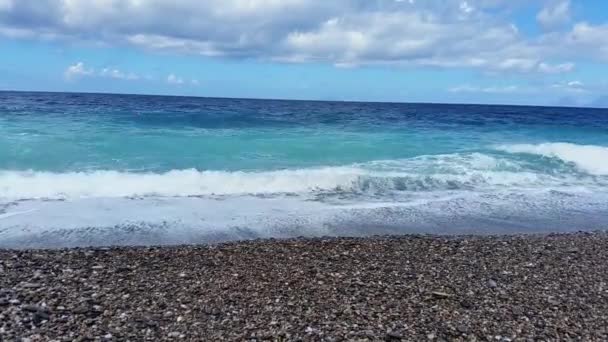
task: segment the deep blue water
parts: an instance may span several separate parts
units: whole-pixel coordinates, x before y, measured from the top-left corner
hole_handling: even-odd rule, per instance
[[[604,229],[608,218],[608,110],[600,109],[500,106],[288,101],[119,95],[0,92],[0,247],[188,243],[261,237],[422,233],[512,233]]]

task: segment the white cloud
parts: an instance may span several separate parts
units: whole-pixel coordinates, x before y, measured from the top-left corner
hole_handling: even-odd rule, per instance
[[[497,71],[520,71],[525,72],[536,71],[541,59],[536,48],[521,43],[517,29],[511,25],[502,25],[490,28],[483,28],[484,23],[480,21],[465,23],[460,21],[452,22],[421,12],[375,12],[342,17],[331,18],[321,24],[317,29],[304,32],[297,31],[289,33],[284,42],[283,59],[291,62],[322,61],[329,61],[338,66],[348,66],[370,64],[426,65],[445,67],[465,67],[489,69]]]
[[[99,72],[99,76],[123,80],[136,80],[140,79],[139,75],[136,74],[131,72],[129,73],[125,73],[117,69],[108,68],[104,68]]]
[[[184,83],[184,82],[183,78],[179,77],[178,77],[174,74],[170,74],[167,78],[167,83],[176,85],[180,85]]]
[[[545,73],[553,74],[562,73],[573,71],[575,67],[575,63],[567,62],[569,63],[564,63],[553,65],[546,63],[539,63],[538,68],[539,71]]]
[[[72,80],[83,77],[99,77],[116,79],[123,80],[136,80],[140,79],[140,76],[136,74],[131,72],[127,73],[114,68],[104,68],[98,71],[93,68],[87,68],[83,62],[79,62],[75,64],[70,66],[66,70],[64,74],[67,80]]]
[[[448,89],[449,92],[458,93],[490,93],[494,94],[507,93],[513,93],[523,91],[523,89],[518,86],[514,85],[504,86],[498,86],[482,87],[467,85],[462,85]]]
[[[466,1],[462,1],[460,4],[460,10],[465,13],[467,14],[472,13],[475,9]]]
[[[604,61],[608,61],[608,24],[594,26],[584,22],[574,25],[573,29],[572,29],[561,42],[562,46],[572,54],[587,54],[590,56],[594,56]]]
[[[582,96],[592,97],[605,94],[608,89],[608,83],[588,83],[578,80],[572,80],[570,81],[563,81],[551,83],[540,82],[524,85],[510,85],[488,86],[482,86],[466,84],[453,87],[448,89],[449,92],[456,93],[501,94],[516,94],[529,96],[533,94],[541,94],[545,95],[550,94],[562,96],[565,95],[576,95],[580,100]]]
[[[551,29],[569,22],[571,17],[570,10],[570,0],[562,0],[564,1],[554,2],[545,7],[539,12],[537,16],[537,20],[541,26],[542,26],[546,29]]]
[[[86,68],[83,62],[79,62],[75,64],[68,67],[65,72],[64,75],[67,80],[72,80],[77,78],[86,76],[90,76],[94,74],[94,70]]]
[[[560,90],[568,91],[569,92],[580,93],[587,92],[587,88],[585,84],[580,81],[576,80],[574,81],[562,82],[556,83],[552,85],[552,88]]]
[[[186,79],[182,77],[178,76],[177,76],[173,73],[172,73],[167,76],[166,81],[168,84],[175,85],[187,85],[196,86],[200,85],[200,84],[199,80],[195,79]]]
[[[0,35],[31,38],[81,40],[109,45],[128,44],[146,49],[211,56],[225,56],[233,58],[251,58],[287,62],[320,62],[342,67],[382,64],[473,68],[498,72],[535,72],[554,73],[571,71],[567,61],[583,56],[608,56],[607,45],[597,44],[607,39],[603,27],[579,23],[570,33],[548,34],[538,39],[527,38],[506,18],[515,7],[529,4],[523,0],[429,0],[425,1],[363,0],[182,0],[24,0],[15,1],[0,0]],[[569,16],[569,2],[561,1],[546,7],[538,14],[539,20],[548,24],[561,22]],[[583,46],[581,53],[566,46]],[[561,40],[568,40],[570,44],[555,44]]]

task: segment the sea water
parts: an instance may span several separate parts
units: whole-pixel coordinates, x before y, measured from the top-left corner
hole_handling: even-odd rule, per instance
[[[498,234],[560,232],[608,228],[608,110],[598,109],[503,106],[294,101],[86,94],[0,92],[0,247],[47,247],[200,243],[257,238],[309,236],[358,236],[417,233],[448,234]]]

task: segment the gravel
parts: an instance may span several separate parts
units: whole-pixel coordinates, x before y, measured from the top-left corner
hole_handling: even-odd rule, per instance
[[[561,340],[608,341],[608,233],[578,233],[566,235],[491,237],[447,237],[425,236],[272,240],[242,242],[206,246],[0,251],[0,341],[162,341],[214,341],[227,340],[250,341],[401,341],[518,341]]]

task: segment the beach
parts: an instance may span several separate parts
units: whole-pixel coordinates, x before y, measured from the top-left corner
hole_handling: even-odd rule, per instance
[[[164,247],[85,248],[52,250],[1,250],[0,258],[0,340],[45,341],[133,341],[146,340],[219,341],[223,340],[278,341],[404,340],[415,341],[508,341],[571,340],[600,341],[608,339],[608,234],[584,233],[517,236],[473,236],[451,237],[420,235],[393,237],[260,240],[211,245]]]
[[[229,341],[407,341],[422,342],[485,341],[489,342],[608,341],[608,9],[608,1],[395,0],[225,0],[221,1],[167,0],[0,0],[0,152],[0,342]]]

